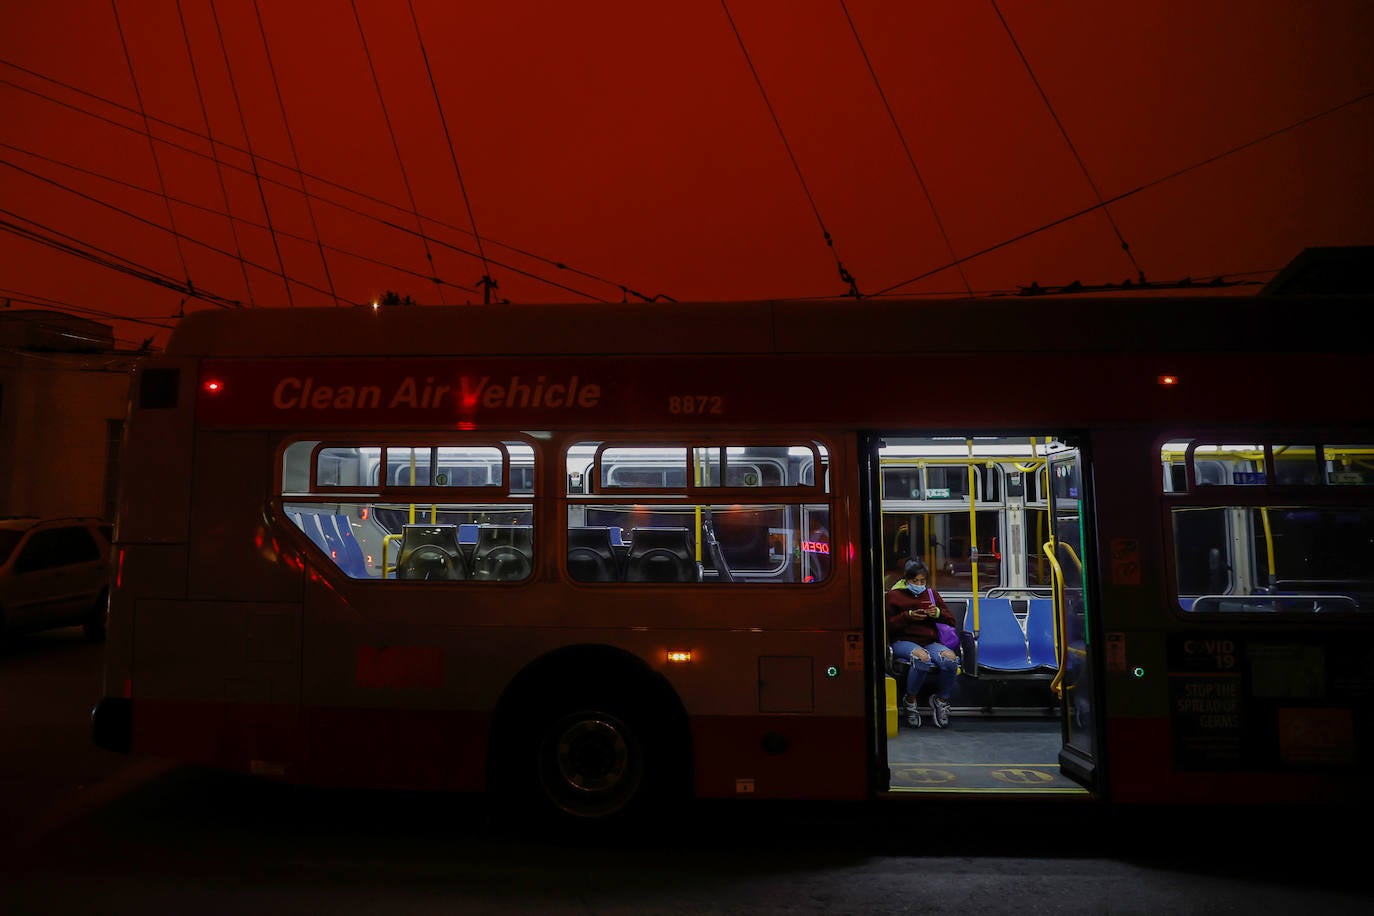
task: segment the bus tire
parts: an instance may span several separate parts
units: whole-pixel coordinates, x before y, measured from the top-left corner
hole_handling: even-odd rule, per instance
[[[591,701],[566,704],[545,719],[539,731],[535,760],[537,784],[540,795],[555,811],[574,819],[599,820],[633,813],[647,793],[652,781],[648,772],[646,736],[636,724],[636,717],[607,703]]]

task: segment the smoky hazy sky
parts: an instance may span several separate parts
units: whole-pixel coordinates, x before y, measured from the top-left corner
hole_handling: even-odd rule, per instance
[[[113,323],[121,345],[163,341],[177,314],[208,308],[353,305],[393,291],[423,302],[689,300],[1008,293],[1019,286],[1201,278],[1267,279],[1306,246],[1374,244],[1374,4],[1363,0],[622,0],[289,0],[0,0],[0,294],[15,308],[53,307]]]

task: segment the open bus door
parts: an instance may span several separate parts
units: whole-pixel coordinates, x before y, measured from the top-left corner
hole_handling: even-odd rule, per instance
[[[1054,643],[1058,651],[1057,670],[1050,687],[1058,699],[1062,718],[1063,744],[1058,761],[1063,775],[1091,789],[1094,785],[1096,772],[1097,717],[1095,713],[1095,677],[1092,648],[1095,638],[1090,590],[1085,579],[1090,557],[1082,454],[1073,448],[1053,454],[1048,460],[1050,536],[1042,549],[1051,566]]]
[[[859,446],[866,612],[873,646],[875,725],[874,782],[892,795],[1079,797],[1096,787],[1095,698],[1089,652],[1087,558],[1089,507],[1083,503],[1083,463],[1076,448],[1061,440],[1023,435],[954,435],[917,430],[866,436]],[[938,725],[929,699],[936,682],[930,674],[917,686],[914,716],[903,700],[908,668],[888,651],[885,598],[909,559],[921,559],[961,630],[959,671],[950,695],[952,717]]]

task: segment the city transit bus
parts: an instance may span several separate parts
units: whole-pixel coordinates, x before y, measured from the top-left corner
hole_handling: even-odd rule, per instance
[[[577,823],[630,816],[676,800],[729,798],[892,802],[999,799],[1107,806],[1366,802],[1374,746],[1374,424],[1363,296],[1150,296],[1135,297],[258,309],[196,313],[179,322],[164,353],[141,360],[131,379],[102,694],[92,716],[98,745],[309,785],[492,793]],[[917,558],[956,618],[959,667],[947,727],[909,725],[901,700],[906,668],[889,650],[884,596]]]

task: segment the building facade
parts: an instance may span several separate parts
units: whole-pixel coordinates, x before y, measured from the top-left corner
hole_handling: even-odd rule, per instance
[[[134,351],[117,351],[110,326],[53,310],[0,310],[0,516],[95,516],[113,520],[116,500],[120,445],[126,412],[130,372],[137,355]]]

